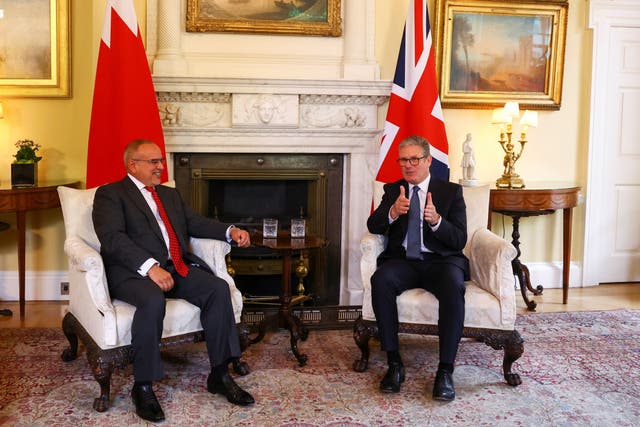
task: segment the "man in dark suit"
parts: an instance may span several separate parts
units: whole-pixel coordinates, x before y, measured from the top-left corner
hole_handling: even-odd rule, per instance
[[[134,140],[124,150],[124,160],[127,176],[120,181],[99,187],[95,196],[93,208],[93,221],[100,244],[111,296],[136,306],[132,324],[132,339],[134,383],[131,394],[138,416],[153,422],[164,420],[164,414],[152,388],[152,381],[160,380],[164,375],[159,349],[165,312],[165,297],[182,298],[199,307],[211,369],[207,382],[208,392],[223,394],[231,403],[248,406],[254,402],[252,396],[238,386],[229,374],[228,366],[232,359],[240,357],[240,348],[228,283],[212,273],[201,259],[186,251],[190,236],[234,241],[243,248],[250,244],[249,234],[244,230],[200,216],[188,207],[175,189],[160,185],[161,175],[166,162],[159,147],[155,143],[144,140]]]
[[[385,251],[378,258],[378,268],[371,278],[372,305],[377,320],[382,350],[386,351],[389,367],[379,386],[383,392],[399,392],[401,383],[405,380],[405,371],[399,351],[397,296],[407,289],[422,288],[432,293],[439,301],[439,331],[440,361],[436,374],[433,391],[434,399],[447,401],[454,400],[455,394],[452,376],[456,354],[463,329],[465,282],[469,275],[468,259],[461,253],[467,241],[466,222],[466,211],[461,186],[431,177],[429,171],[432,159],[428,141],[418,136],[410,136],[400,143],[398,162],[404,179],[385,185],[381,203],[368,219],[367,225],[370,233],[387,235],[388,241]]]

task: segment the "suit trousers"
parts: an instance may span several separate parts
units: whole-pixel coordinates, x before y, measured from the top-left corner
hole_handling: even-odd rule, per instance
[[[126,302],[136,307],[132,322],[131,339],[133,355],[133,367],[135,381],[153,381],[160,380],[164,374],[159,345],[161,339],[166,306],[166,298],[181,298],[200,308],[201,312],[200,316],[210,363],[212,368],[225,363],[241,355],[239,339],[235,321],[228,283],[209,271],[194,266],[190,267],[188,275],[184,278],[175,273],[173,266],[168,266],[167,271],[171,272],[175,283],[173,288],[165,294],[149,277],[134,278],[109,288],[112,297]]]
[[[456,265],[439,260],[435,262],[428,259],[419,261],[401,259],[390,259],[381,264],[371,278],[372,305],[377,321],[382,351],[399,351],[398,332],[399,328],[398,311],[396,297],[406,290],[416,288],[421,288],[433,294],[439,300],[439,317],[438,321],[439,337],[439,354],[441,363],[453,364],[456,356],[463,329],[465,312],[465,294],[464,273],[462,269]]]

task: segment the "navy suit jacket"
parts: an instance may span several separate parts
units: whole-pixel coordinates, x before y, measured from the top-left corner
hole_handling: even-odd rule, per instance
[[[144,197],[131,179],[127,176],[120,181],[101,186],[96,191],[92,213],[95,230],[101,245],[101,251],[110,287],[115,286],[129,279],[141,277],[137,271],[144,262],[150,258],[157,259],[162,267],[166,267],[169,254],[158,223]],[[156,189],[178,238],[185,261],[206,265],[202,260],[187,251],[189,243],[189,237],[210,238],[226,241],[226,231],[230,224],[225,224],[199,215],[186,205],[176,189],[158,184]]]
[[[423,218],[423,242],[428,249],[442,256],[431,262],[443,262],[455,264],[464,270],[465,280],[469,280],[469,262],[462,252],[467,240],[466,209],[461,186],[451,182],[436,179],[432,175],[427,192],[431,193],[433,203],[442,219],[439,227],[435,233]],[[378,259],[379,265],[389,258],[406,258],[406,251],[402,244],[406,235],[408,226],[408,214],[400,215],[393,223],[389,224],[389,211],[399,195],[401,186],[405,187],[405,195],[410,194],[408,182],[404,179],[384,185],[384,192],[381,203],[370,216],[367,222],[368,230],[374,234],[386,234],[388,238],[387,246]]]

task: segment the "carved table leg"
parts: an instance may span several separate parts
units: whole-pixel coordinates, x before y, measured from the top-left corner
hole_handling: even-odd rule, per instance
[[[527,295],[527,288],[530,288],[528,269],[524,264],[523,265],[517,257],[512,262],[512,267],[513,273],[517,276],[519,284],[522,297],[529,311],[535,311],[537,304],[535,301],[529,299]]]
[[[528,310],[535,311],[537,304],[535,301],[527,299],[527,289],[533,293],[533,295],[541,295],[543,290],[542,286],[538,285],[536,289],[533,288],[530,282],[529,272],[527,267],[521,263],[520,258],[521,252],[519,239],[520,235],[519,230],[519,220],[522,215],[516,214],[510,214],[513,220],[512,243],[517,251],[516,257],[512,262],[512,266],[513,272],[518,278],[522,296]]]
[[[299,339],[305,340],[308,335],[308,330],[303,325],[300,319],[297,316],[293,316],[288,309],[282,311],[281,314],[286,322],[286,326],[290,333],[290,340],[292,352],[298,361],[299,366],[304,366],[308,359],[306,354],[301,354],[296,346]]]

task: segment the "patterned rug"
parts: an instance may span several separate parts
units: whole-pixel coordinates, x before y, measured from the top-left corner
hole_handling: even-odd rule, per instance
[[[253,372],[236,380],[256,398],[256,404],[247,408],[235,407],[218,395],[210,395],[205,388],[208,365],[203,344],[187,345],[164,352],[166,377],[154,387],[167,417],[166,426],[416,426],[640,426],[640,311],[620,311],[522,315],[518,317],[517,327],[525,340],[525,353],[515,364],[515,370],[522,375],[523,385],[508,387],[501,375],[502,353],[478,342],[466,340],[461,344],[454,377],[458,397],[451,403],[434,402],[430,397],[437,358],[437,338],[402,335],[401,344],[408,377],[399,394],[381,394],[377,387],[385,368],[386,356],[373,344],[369,370],[364,373],[353,372],[350,365],[360,355],[349,330],[311,332],[308,340],[300,343],[299,349],[310,357],[306,367],[298,367],[288,347],[289,340],[286,331],[269,333],[262,342],[247,349],[244,357]],[[92,410],[93,399],[99,394],[99,387],[90,373],[84,352],[74,362],[64,363],[59,356],[68,343],[59,329],[0,329],[0,425],[23,426],[114,426],[147,424],[136,416],[129,394],[132,381],[131,368],[119,371],[112,378],[112,407],[104,414]]]

